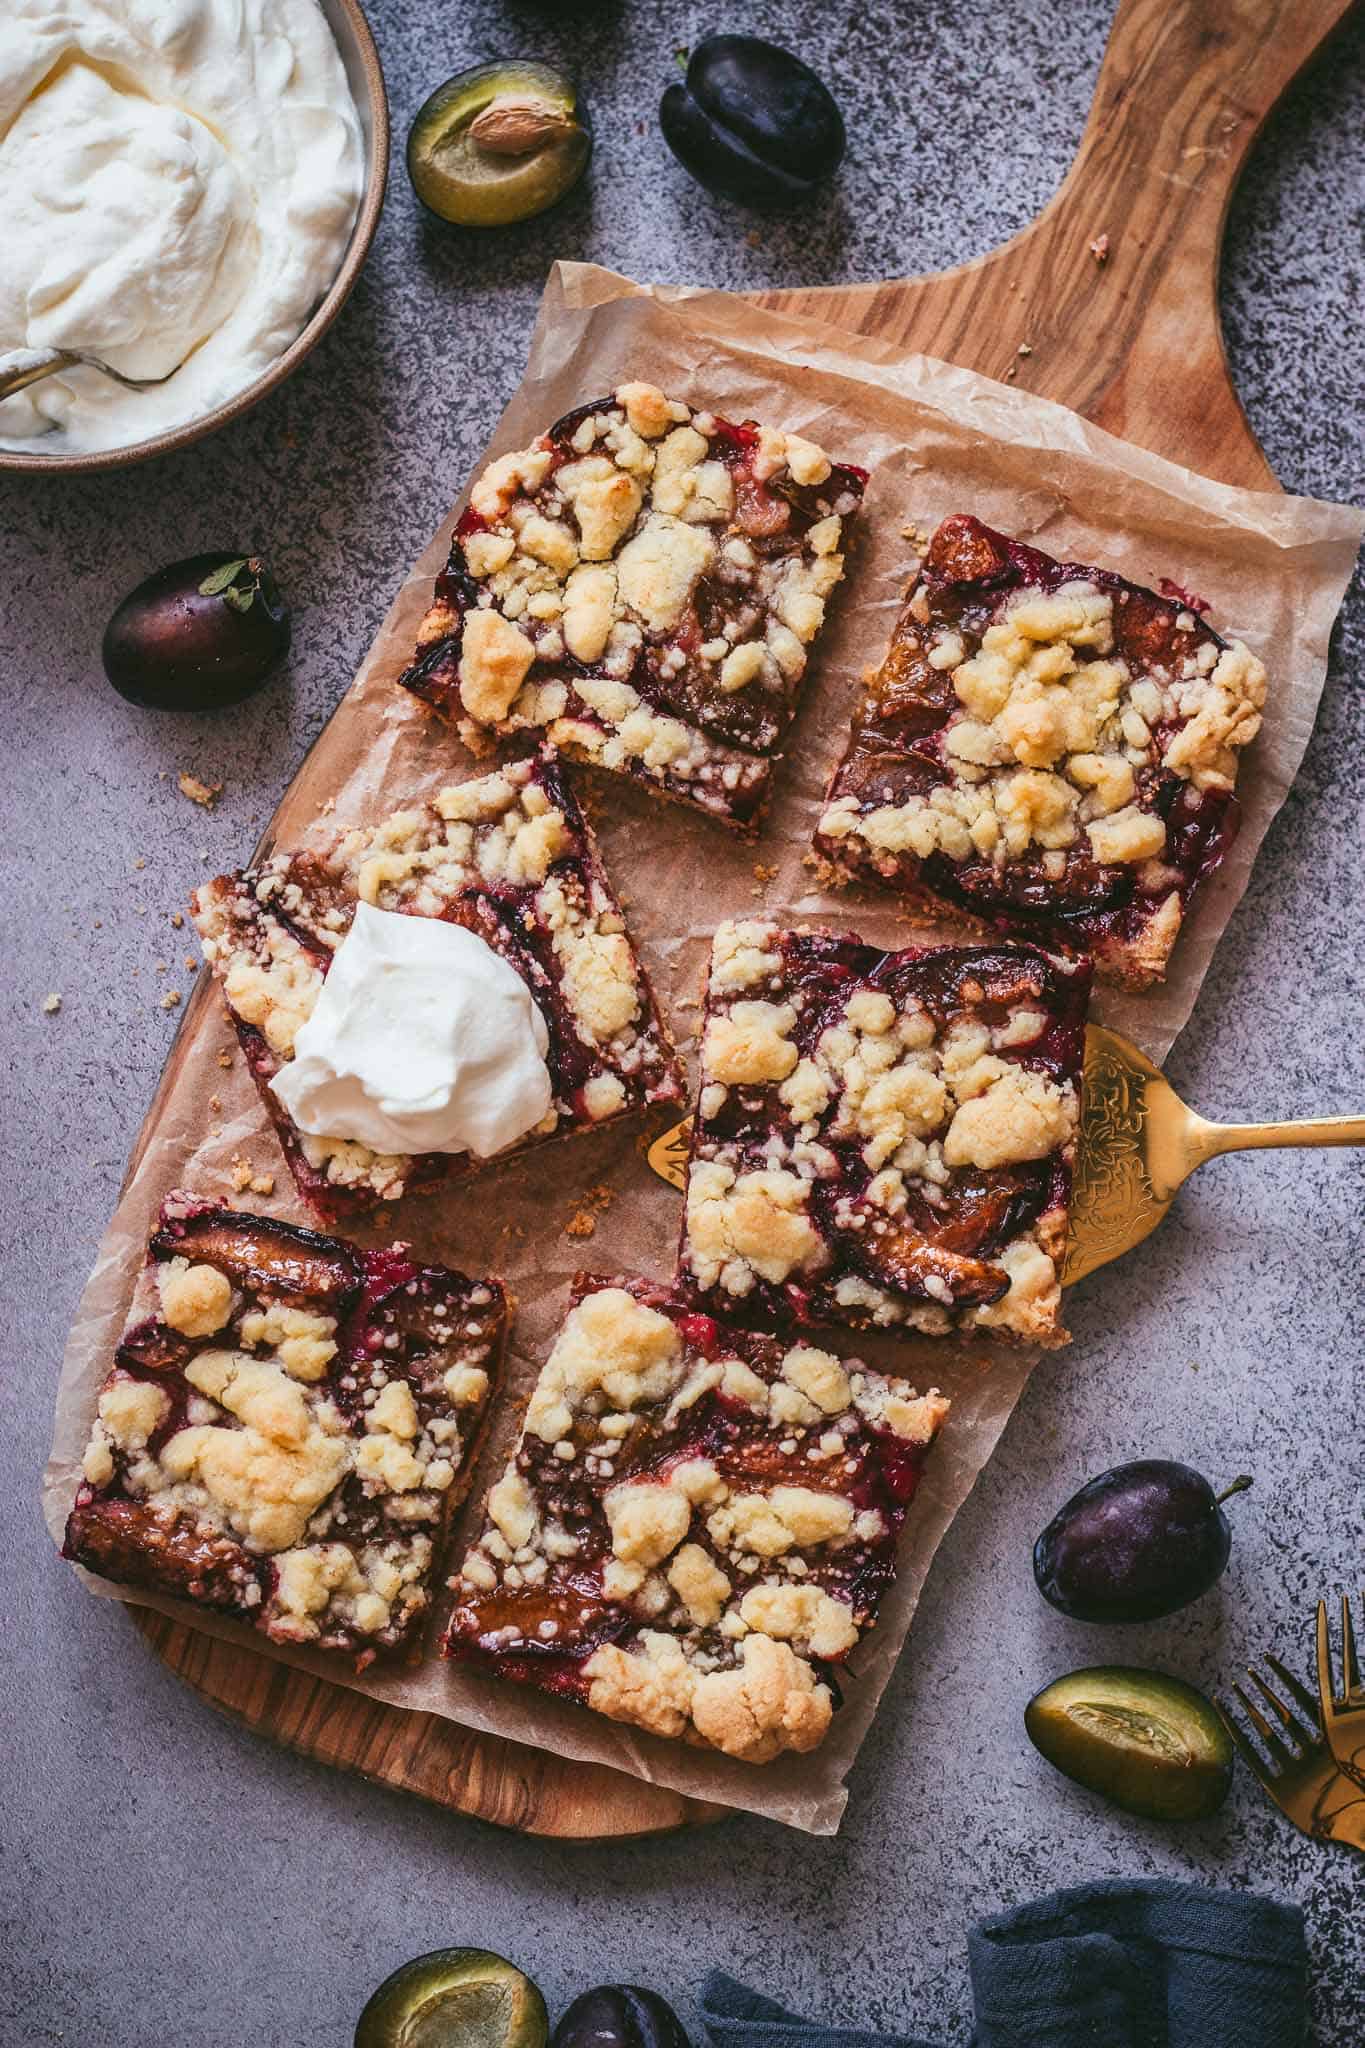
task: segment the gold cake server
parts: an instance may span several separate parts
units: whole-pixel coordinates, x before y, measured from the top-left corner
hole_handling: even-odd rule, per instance
[[[1225,1152],[1266,1147],[1365,1145],[1365,1116],[1351,1116],[1245,1125],[1211,1123],[1190,1109],[1177,1095],[1156,1066],[1132,1044],[1103,1025],[1087,1027],[1082,1116],[1071,1203],[1069,1244],[1061,1278],[1067,1286],[1127,1252],[1159,1226],[1183,1182],[1205,1161]],[[683,1189],[691,1130],[690,1117],[661,1135],[647,1150],[648,1165],[674,1188]]]

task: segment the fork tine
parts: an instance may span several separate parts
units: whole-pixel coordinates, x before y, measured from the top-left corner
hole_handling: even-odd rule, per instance
[[[1344,1591],[1341,1597],[1343,1649],[1343,1695],[1359,1690],[1361,1683],[1360,1669],[1357,1660],[1349,1597]]]
[[[1322,1734],[1318,1703],[1309,1691],[1276,1656],[1268,1654],[1265,1660],[1307,1719],[1307,1727],[1301,1728],[1286,1715],[1286,1722],[1306,1745],[1310,1746],[1320,1740]]]
[[[1335,1696],[1326,1600],[1319,1599],[1316,1613],[1316,1659],[1319,1706],[1322,1725],[1328,1725],[1334,1712]]]
[[[1215,1697],[1214,1704],[1233,1743],[1243,1761],[1267,1792],[1275,1798],[1275,1774],[1270,1771],[1262,1757],[1221,1699]],[[1234,1690],[1240,1693],[1240,1689],[1234,1686]]]
[[[1295,1760],[1286,1746],[1241,1686],[1235,1684],[1233,1689],[1247,1716],[1280,1772],[1288,1770]],[[1249,1669],[1247,1674],[1257,1684],[1256,1674]]]
[[[1290,1709],[1255,1669],[1248,1667],[1248,1675],[1273,1712],[1293,1744],[1301,1751],[1312,1748],[1319,1739],[1312,1731],[1304,1728]],[[1276,1672],[1276,1676],[1286,1676],[1285,1669],[1273,1656],[1268,1655],[1266,1661]]]

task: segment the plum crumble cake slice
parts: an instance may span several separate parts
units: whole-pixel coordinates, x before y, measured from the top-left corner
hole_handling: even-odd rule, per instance
[[[1065,1249],[1091,965],[1024,945],[877,950],[854,937],[789,931],[751,920],[718,928],[711,961],[679,1266],[679,1287],[707,1309],[757,1324],[906,1328],[929,1336],[970,1330],[1051,1345],[1063,1343],[1058,1270]]]
[[[1197,884],[1219,865],[1237,829],[1237,754],[1259,731],[1267,681],[1262,664],[1240,643],[1228,644],[1180,596],[1164,597],[1107,571],[1061,562],[960,514],[944,521],[934,536],[881,668],[871,678],[843,760],[835,773],[814,842],[832,881],[880,880],[913,897],[938,899],[996,929],[1093,954],[1101,977],[1136,989],[1161,980]]]
[[[529,448],[496,458],[475,482],[403,684],[450,717],[476,751],[492,735],[540,728],[564,751],[600,767],[630,774],[743,830],[753,829],[768,795],[775,750],[796,708],[809,650],[843,570],[843,524],[860,504],[867,472],[832,462],[815,443],[748,422],[735,425],[637,382],[567,415]]]
[[[82,1483],[67,1524],[64,1555],[104,1577],[203,1605],[250,1623],[273,1640],[346,1652],[361,1670],[381,1655],[411,1648],[431,1595],[452,1508],[466,1493],[503,1346],[508,1306],[500,1284],[417,1262],[403,1244],[372,1252],[289,1224],[176,1195],[165,1204],[84,1453]]]
[[[581,810],[553,753],[549,751],[418,800],[375,827],[352,831],[327,855],[281,852],[244,874],[217,878],[197,892],[192,914],[246,1056],[301,1192],[325,1217],[384,1200],[487,1163],[467,1154],[383,1155],[354,1140],[309,1135],[295,1127],[269,1085],[292,1051],[360,901],[390,911],[454,921],[481,936],[526,982],[548,1029],[553,1103],[542,1123],[497,1158],[532,1143],[603,1122],[682,1095],[675,1054]]]
[[[896,1569],[897,1542],[926,1457],[950,1405],[935,1389],[925,1395],[810,1345],[732,1329],[689,1309],[656,1283],[578,1275],[569,1312],[531,1398],[519,1447],[487,1498],[485,1529],[462,1563],[444,1654],[668,1737],[682,1736],[752,1763],[816,1747],[827,1733],[838,1692],[833,1673],[872,1625]]]

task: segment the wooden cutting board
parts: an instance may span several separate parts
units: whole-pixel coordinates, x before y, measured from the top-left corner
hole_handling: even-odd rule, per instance
[[[1349,10],[1353,0],[1121,0],[1075,163],[1055,196],[1023,234],[969,264],[928,277],[761,294],[758,302],[888,338],[1062,402],[1116,434],[1223,482],[1255,489],[1279,489],[1229,379],[1216,302],[1221,241],[1231,193],[1258,130],[1290,82]],[[719,1818],[723,1810],[632,1778],[386,1705],[143,1610],[134,1609],[137,1624],[162,1660],[202,1696],[240,1724],[309,1757],[418,1795],[440,1806],[535,1834],[571,1839],[637,1836]]]

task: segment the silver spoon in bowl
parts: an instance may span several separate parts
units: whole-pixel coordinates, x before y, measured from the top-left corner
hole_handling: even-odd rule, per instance
[[[75,366],[90,367],[113,379],[122,386],[131,390],[151,389],[166,383],[181,365],[162,376],[153,378],[132,378],[118,371],[98,357],[85,352],[54,348],[12,350],[0,356],[0,401],[54,373]]]

